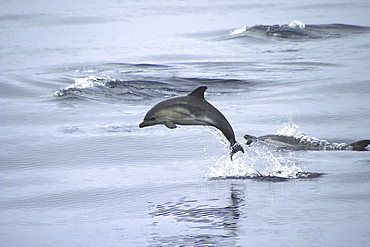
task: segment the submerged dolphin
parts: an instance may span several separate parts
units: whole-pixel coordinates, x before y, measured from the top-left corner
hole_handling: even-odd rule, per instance
[[[194,125],[213,126],[221,131],[230,143],[230,151],[231,160],[233,154],[239,151],[245,152],[244,151],[241,145],[236,142],[234,132],[230,124],[220,111],[205,100],[204,93],[207,88],[208,87],[202,86],[196,89],[187,96],[178,97],[160,102],[148,111],[144,118],[144,121],[138,126],[141,128],[159,124],[163,124],[170,129],[177,128],[176,124],[183,125]]]
[[[247,141],[247,145],[257,142],[264,144],[270,145],[274,145],[279,150],[342,150],[365,151],[370,151],[370,140],[362,140],[354,142],[349,144],[345,143],[331,143],[325,140],[320,140],[316,138],[308,136],[301,132],[298,132],[295,136],[275,135],[266,135],[258,137],[253,136],[249,135],[244,135],[244,137]]]

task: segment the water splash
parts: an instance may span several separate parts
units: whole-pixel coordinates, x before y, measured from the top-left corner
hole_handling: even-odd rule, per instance
[[[210,179],[227,179],[231,178],[236,179],[256,179],[280,181],[289,179],[306,178],[310,178],[319,176],[319,174],[305,171],[301,168],[293,161],[285,157],[278,153],[273,153],[265,147],[245,147],[246,153],[241,155],[238,153],[232,162],[229,157],[225,155],[218,159],[214,165],[210,167],[208,175]]]
[[[307,146],[308,149],[313,150],[353,150],[353,148],[351,144],[343,143],[337,143],[335,142],[331,143],[326,140],[322,139],[319,139],[315,137],[309,136],[303,132],[299,131],[299,127],[297,124],[289,122],[284,124],[283,125],[282,129],[278,130],[276,134],[281,136],[292,137],[296,140],[297,144],[303,145]]]
[[[273,152],[265,146],[261,145],[256,145],[254,146],[244,146],[245,153],[239,153],[235,154],[233,160],[231,160],[229,155],[224,155],[217,160],[215,162],[210,168],[207,176],[211,179],[257,179],[279,181],[290,179],[305,178],[311,178],[320,176],[322,174],[304,171],[303,169],[296,165],[298,161],[294,161],[294,153],[285,153]],[[210,129],[212,134],[224,145],[227,150],[229,144],[218,130],[212,127],[206,127]],[[287,125],[287,131],[290,129]],[[297,128],[299,126],[293,125]]]
[[[298,131],[299,127],[298,124],[295,123],[291,121],[285,123],[283,123],[281,129],[276,132],[276,135],[290,136],[294,136]]]

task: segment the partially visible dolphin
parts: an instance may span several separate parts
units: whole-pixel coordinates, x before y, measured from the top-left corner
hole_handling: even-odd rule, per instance
[[[247,145],[257,142],[264,144],[270,145],[274,145],[279,150],[342,150],[365,151],[370,151],[370,140],[362,140],[354,142],[349,144],[345,143],[331,143],[325,140],[321,140],[313,137],[310,137],[299,131],[295,136],[275,135],[266,135],[258,137],[246,134],[244,137],[247,141]]]
[[[245,152],[240,144],[236,142],[234,132],[230,124],[221,112],[205,100],[204,93],[207,88],[208,87],[202,86],[196,89],[187,96],[178,97],[160,102],[148,111],[144,118],[144,120],[139,126],[140,128],[160,124],[164,124],[167,128],[173,129],[177,127],[176,124],[183,125],[194,125],[213,126],[221,131],[230,143],[230,154],[231,160],[233,154],[239,151]]]

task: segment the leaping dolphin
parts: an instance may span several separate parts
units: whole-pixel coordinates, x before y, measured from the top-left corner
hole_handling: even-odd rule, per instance
[[[221,112],[205,100],[204,93],[207,88],[208,87],[202,86],[196,89],[187,96],[178,97],[160,102],[148,111],[144,118],[144,121],[138,126],[141,128],[159,124],[163,124],[168,128],[173,129],[177,127],[176,124],[183,125],[194,125],[213,126],[221,131],[230,143],[230,157],[237,152],[241,150],[244,154],[244,149],[240,144],[236,142],[234,132],[230,124]]]

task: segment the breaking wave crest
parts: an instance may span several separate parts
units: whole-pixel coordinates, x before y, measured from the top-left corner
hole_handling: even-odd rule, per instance
[[[300,21],[295,20],[287,24],[263,25],[257,25],[250,27],[244,27],[230,31],[230,38],[237,37],[247,36],[252,37],[258,37],[262,35],[262,37],[274,37],[288,39],[307,39],[330,38],[338,38],[343,36],[347,36],[354,33],[362,33],[370,31],[370,27],[350,25],[344,24],[331,24],[311,25],[307,25]]]
[[[110,77],[89,76],[84,78],[76,79],[74,83],[64,88],[57,90],[54,94],[55,97],[73,96],[81,96],[91,98],[115,100],[136,101],[158,97],[171,97],[179,95],[175,90],[164,82],[144,80],[132,80],[128,81],[115,79]]]

